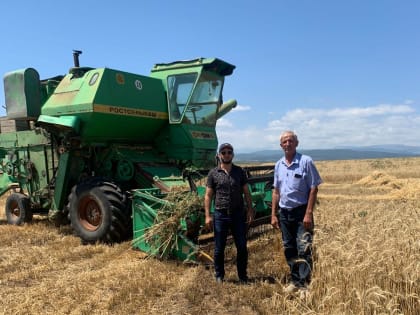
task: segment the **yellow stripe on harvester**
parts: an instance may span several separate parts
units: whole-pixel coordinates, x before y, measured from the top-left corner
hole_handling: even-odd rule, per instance
[[[101,113],[117,115],[128,116],[132,116],[148,118],[157,119],[168,119],[168,112],[161,112],[142,109],[131,108],[115,106],[103,105],[98,104],[94,104],[93,109],[94,112]]]

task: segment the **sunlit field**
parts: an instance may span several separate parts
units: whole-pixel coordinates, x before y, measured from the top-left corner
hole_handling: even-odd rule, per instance
[[[249,275],[252,281],[248,286],[237,283],[234,246],[228,248],[226,260],[226,283],[215,284],[212,267],[203,265],[193,266],[174,261],[157,260],[131,248],[130,242],[114,245],[82,245],[67,226],[56,228],[44,218],[35,217],[32,223],[20,227],[7,225],[4,214],[4,197],[1,204],[0,227],[0,314],[414,314],[420,314],[420,158],[387,159],[315,162],[325,182],[320,187],[315,215],[316,228],[314,242],[315,256],[313,277],[308,296],[304,297],[282,293],[286,284],[288,268],[284,260],[279,232],[271,229],[259,237],[249,241]]]

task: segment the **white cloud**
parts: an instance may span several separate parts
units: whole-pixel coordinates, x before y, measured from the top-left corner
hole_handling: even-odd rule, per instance
[[[404,114],[414,112],[414,109],[407,105],[392,105],[384,104],[380,105],[371,107],[357,107],[345,109],[335,109],[327,113],[333,117],[365,117],[382,115],[395,114]]]
[[[230,120],[229,120],[225,118],[220,118],[217,122],[217,126],[221,128],[229,128],[233,127],[233,125]]]
[[[249,106],[241,105],[237,105],[236,107],[231,110],[234,111],[247,111],[251,110],[251,107]]]
[[[256,151],[262,149],[279,149],[279,134],[285,130],[293,130],[298,134],[300,141],[300,148],[306,149],[327,148],[333,148],[339,146],[361,146],[387,144],[420,145],[420,114],[408,100],[404,104],[381,104],[377,106],[327,109],[310,109],[300,108],[288,112],[278,119],[266,122],[261,126],[254,125],[246,128],[236,126],[234,120],[230,121],[229,130],[225,126],[226,122],[218,122],[217,128],[219,136],[229,137],[231,142],[239,149],[245,152]]]

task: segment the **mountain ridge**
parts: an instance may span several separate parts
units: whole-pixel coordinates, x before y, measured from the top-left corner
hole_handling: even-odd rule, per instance
[[[300,153],[311,156],[314,161],[331,160],[346,160],[363,159],[384,158],[413,157],[420,156],[420,146],[390,145],[381,146],[377,145],[378,146],[353,147],[341,147],[330,149],[297,150]],[[274,162],[280,159],[283,155],[283,151],[279,147],[279,150],[267,150],[245,153],[235,153],[235,160],[241,162]]]

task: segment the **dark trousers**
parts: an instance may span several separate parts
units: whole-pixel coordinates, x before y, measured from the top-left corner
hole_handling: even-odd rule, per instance
[[[214,256],[215,276],[223,279],[225,275],[224,263],[226,242],[229,230],[230,229],[232,233],[237,251],[237,271],[239,279],[243,280],[247,279],[247,263],[248,259],[247,242],[246,233],[247,235],[247,228],[246,219],[244,211],[237,211],[229,215],[225,212],[215,210],[214,215],[214,229],[215,245]]]
[[[313,264],[312,257],[313,229],[309,230],[305,229],[303,225],[303,220],[306,210],[306,205],[290,210],[284,209],[280,209],[278,213],[278,217],[282,234],[283,245],[286,259],[291,271],[291,282],[298,286],[303,286],[310,281],[311,273]]]

